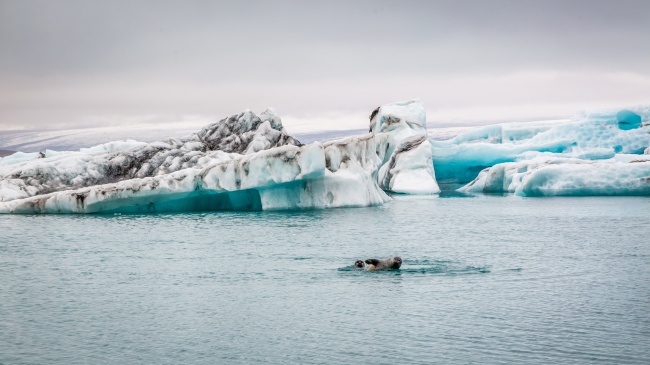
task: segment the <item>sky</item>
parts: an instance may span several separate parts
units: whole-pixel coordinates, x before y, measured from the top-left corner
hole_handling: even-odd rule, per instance
[[[178,1],[0,0],[0,131],[105,127],[199,127],[246,109],[261,112],[270,106],[277,110],[289,132],[366,128],[370,112],[379,105],[418,97],[426,104],[428,126],[565,118],[585,109],[650,104],[650,2],[645,0],[479,1]]]

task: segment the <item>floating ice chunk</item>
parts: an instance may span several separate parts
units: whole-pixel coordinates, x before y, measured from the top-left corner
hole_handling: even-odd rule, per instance
[[[588,163],[588,161],[572,158],[559,157],[557,154],[551,154],[539,153],[536,157],[517,162],[512,162],[500,163],[481,171],[475,179],[458,190],[467,193],[514,193],[515,189],[520,185],[524,175],[535,169],[545,165],[567,163],[575,164],[582,163]]]
[[[423,104],[418,100],[413,100],[385,105],[372,112],[370,119],[370,132],[376,135],[380,133],[387,133],[392,137],[398,147],[394,149],[388,163],[381,167],[378,176],[379,185],[382,189],[398,193],[411,194],[434,194],[440,192],[434,173],[431,145],[427,138],[426,121],[426,114]]]
[[[523,178],[520,186],[515,190],[515,194],[525,196],[585,196],[608,195],[650,195],[650,162],[630,163],[617,163],[595,162],[594,163],[575,165],[564,164],[547,166],[532,171]]]
[[[574,195],[578,196],[595,195],[650,195],[650,156],[622,154],[607,160],[592,161],[570,158],[541,156],[533,159],[516,162],[502,163],[481,171],[477,178],[458,190],[467,193],[512,193],[523,196],[567,196]]]
[[[423,134],[410,140],[412,126],[425,131],[423,107],[418,103],[405,103],[405,111],[392,105],[386,109],[400,115],[401,120],[392,114],[386,116],[391,120],[390,133],[378,133],[326,143],[304,146],[286,134],[279,118],[271,108],[258,116],[248,110],[206,127],[193,136],[144,144],[135,141],[113,142],[75,152],[49,151],[44,155],[25,156],[25,162],[8,163],[0,169],[0,213],[70,213],[127,212],[232,209],[290,209],[365,206],[384,203],[391,200],[378,184],[378,170],[386,164],[389,177],[386,184],[401,192],[430,192],[436,189],[430,157],[431,148]],[[406,136],[398,149],[394,135]],[[419,113],[422,120],[413,122],[410,118]]]

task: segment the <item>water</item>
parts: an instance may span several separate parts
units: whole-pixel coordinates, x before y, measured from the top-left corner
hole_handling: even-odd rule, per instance
[[[333,364],[530,363],[569,364],[586,363],[647,364],[650,360],[650,198],[559,198],[523,199],[514,197],[446,198],[400,198],[382,207],[285,212],[215,213],[95,216],[0,216],[0,364]],[[351,269],[354,259],[397,255],[405,259],[401,270],[389,272],[359,272]]]

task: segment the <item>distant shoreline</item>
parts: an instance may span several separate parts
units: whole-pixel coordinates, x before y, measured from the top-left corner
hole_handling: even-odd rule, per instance
[[[5,157],[13,154],[18,151],[8,150],[0,150],[0,157]]]

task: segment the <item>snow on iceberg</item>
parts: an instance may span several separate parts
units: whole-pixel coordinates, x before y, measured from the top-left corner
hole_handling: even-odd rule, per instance
[[[650,107],[621,111],[613,110],[582,113],[571,121],[560,124],[553,122],[531,124],[525,123],[507,123],[483,127],[460,135],[445,141],[431,140],[436,177],[439,183],[454,188],[472,181],[482,170],[503,163],[524,160],[533,152],[551,153],[563,157],[577,158],[587,160],[596,160],[613,158],[617,154],[643,154],[650,144],[650,126],[646,125],[650,117]]]
[[[433,194],[441,192],[435,178],[431,144],[427,138],[426,113],[423,105],[419,99],[385,105],[376,109],[370,115],[370,132],[374,134],[387,133],[393,138],[398,147],[393,151],[388,164],[383,165],[379,171],[379,184],[385,190],[397,193],[412,194]]]

